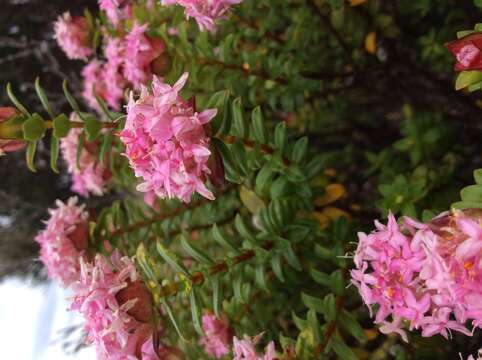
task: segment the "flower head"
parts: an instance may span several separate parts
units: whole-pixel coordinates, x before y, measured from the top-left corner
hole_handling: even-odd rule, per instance
[[[211,200],[215,198],[207,188],[204,183],[206,177],[210,172],[207,164],[210,154],[209,146],[210,140],[203,127],[216,115],[216,109],[209,109],[199,113],[187,102],[180,97],[178,93],[183,88],[188,76],[186,72],[173,86],[163,83],[159,78],[154,77],[151,92],[146,88],[142,88],[140,99],[135,101],[132,94],[127,108],[127,118],[125,128],[120,134],[121,140],[126,146],[126,155],[137,177],[141,177],[145,181],[138,186],[138,190],[144,192],[154,191],[161,198],[170,198],[175,197],[189,203],[192,193],[196,192]]]
[[[120,109],[120,104],[124,97],[124,90],[127,85],[127,81],[123,75],[123,71],[125,52],[125,44],[121,39],[108,37],[105,46],[104,51],[107,62],[102,66],[101,75],[105,90],[103,97],[110,107],[116,110]]]
[[[356,269],[351,271],[352,282],[358,289],[364,302],[370,309],[375,303],[379,306],[374,322],[382,325],[380,329],[383,333],[397,332],[406,340],[405,331],[402,327],[402,321],[409,323],[409,329],[422,329],[422,336],[430,336],[438,334],[448,337],[450,329],[471,335],[465,326],[466,320],[472,320],[473,326],[480,326],[482,322],[482,289],[478,285],[482,279],[482,233],[480,214],[471,210],[452,214],[445,213],[435,218],[426,225],[406,217],[400,227],[391,214],[386,226],[376,222],[377,230],[369,235],[359,233],[359,244],[355,256]]]
[[[98,144],[85,142],[81,151],[79,161],[77,161],[77,149],[82,129],[71,129],[66,137],[61,139],[60,145],[63,157],[68,167],[68,171],[72,176],[72,190],[83,196],[87,196],[90,194],[101,196],[105,192],[107,183],[111,176],[110,172],[105,166],[100,163],[98,155]],[[72,120],[76,121],[77,116],[74,112],[71,116]]]
[[[165,45],[162,40],[151,38],[146,35],[147,25],[140,25],[136,22],[131,31],[126,35],[125,42],[124,69],[124,77],[133,84],[134,88],[139,89],[141,85],[145,84],[152,78],[151,63],[161,55],[165,50]]]
[[[219,359],[230,352],[232,336],[232,332],[229,326],[228,320],[226,316],[223,316],[220,320],[213,314],[209,313],[202,316],[202,324],[205,335],[201,337],[200,341],[203,346],[206,353],[211,356]]]
[[[83,97],[89,106],[93,109],[100,110],[100,107],[96,99],[94,92],[95,87],[95,91],[99,97],[105,100],[109,97],[109,93],[106,85],[104,80],[103,69],[103,63],[95,59],[94,59],[85,66],[82,71],[83,83],[83,91],[82,93]]]
[[[478,32],[450,42],[445,45],[455,58],[456,62],[454,67],[455,71],[474,70],[482,70],[482,58],[481,54],[482,44],[482,33]]]
[[[162,5],[179,5],[184,7],[186,16],[194,18],[198,24],[201,31],[207,30],[212,32],[216,30],[216,20],[223,18],[229,10],[231,6],[242,2],[242,0],[162,0]]]
[[[47,269],[50,278],[60,281],[63,286],[67,286],[79,279],[80,260],[85,257],[84,251],[87,247],[88,231],[88,213],[84,210],[84,206],[77,205],[77,197],[71,197],[66,204],[58,200],[56,201],[57,209],[49,209],[50,218],[46,223],[45,229],[39,232],[35,239],[40,245],[40,259]]]
[[[233,360],[272,360],[276,359],[276,353],[274,344],[272,341],[267,345],[265,349],[265,353],[260,355],[256,350],[256,346],[260,340],[264,333],[262,333],[252,338],[251,338],[246,335],[240,340],[236,337],[233,338],[233,352],[234,356]]]
[[[87,22],[84,17],[72,17],[69,12],[65,12],[63,15],[59,16],[57,20],[54,24],[55,37],[59,46],[60,46],[69,59],[85,59],[93,53],[91,48],[88,46],[89,38],[89,32]]]
[[[152,315],[151,300],[150,294],[145,286],[139,279],[134,264],[130,258],[121,256],[116,250],[111,257],[110,262],[101,255],[97,255],[93,263],[81,262],[80,280],[73,284],[72,288],[74,293],[71,309],[79,311],[85,317],[85,327],[88,342],[94,344],[99,359],[114,359],[118,360],[129,359],[153,359],[152,353],[149,349],[149,343],[152,339],[153,329],[149,321]],[[143,351],[150,356],[142,356]]]

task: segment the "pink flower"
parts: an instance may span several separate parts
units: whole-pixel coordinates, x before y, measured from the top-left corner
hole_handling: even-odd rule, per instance
[[[109,96],[108,91],[106,85],[104,81],[103,68],[103,63],[95,59],[85,66],[82,71],[83,83],[83,92],[82,94],[88,105],[93,109],[100,111],[100,107],[95,97],[94,92],[94,86],[96,92],[99,97],[105,100]]]
[[[84,210],[84,206],[77,206],[77,197],[71,197],[66,204],[58,200],[56,202],[57,208],[49,210],[50,218],[46,223],[46,228],[39,233],[34,240],[40,244],[40,259],[47,269],[49,278],[59,280],[62,286],[67,286],[79,279],[80,264],[80,260],[85,258],[85,249],[87,249],[88,233],[88,213]]]
[[[147,24],[141,25],[135,23],[131,31],[126,36],[125,40],[124,73],[125,78],[132,83],[135,89],[139,89],[141,85],[146,84],[152,76],[151,68],[150,67],[152,62],[160,56],[165,50],[165,45],[162,40],[150,38],[151,37],[146,36]]]
[[[257,343],[258,343],[263,335],[262,333],[252,338],[245,335],[242,340],[237,339],[237,337],[233,337],[233,353],[234,357],[233,360],[272,360],[276,359],[276,353],[274,343],[271,341],[265,349],[265,354],[261,355],[257,353],[256,348]]]
[[[356,269],[351,271],[352,282],[358,289],[367,307],[377,303],[379,308],[374,322],[382,325],[380,329],[383,333],[396,332],[406,339],[405,333],[401,326],[402,320],[407,321],[410,330],[421,328],[423,337],[438,334],[448,337],[451,329],[471,336],[465,325],[467,320],[472,320],[472,325],[481,327],[482,321],[482,289],[479,284],[482,279],[482,241],[481,212],[474,210],[468,210],[463,212],[443,213],[427,224],[421,224],[410,218],[405,218],[402,226],[398,226],[394,217],[390,214],[387,226],[376,222],[377,231],[370,234],[359,234],[359,244],[355,256]]]
[[[153,328],[150,322],[152,315],[152,303],[150,294],[147,289],[139,279],[134,264],[130,258],[121,256],[116,250],[112,255],[110,261],[98,254],[93,263],[81,262],[81,269],[80,280],[73,284],[72,288],[74,295],[71,309],[79,311],[85,317],[85,330],[87,334],[87,341],[95,346],[98,359],[113,360],[136,359],[157,360],[153,351],[149,351],[149,343],[152,347]]]
[[[232,332],[229,326],[228,320],[225,314],[220,320],[212,313],[202,315],[202,324],[205,335],[201,339],[200,341],[203,346],[206,353],[211,356],[219,359],[230,352]]]
[[[54,25],[55,37],[59,46],[60,46],[69,59],[85,59],[94,53],[89,46],[89,31],[86,19],[83,17],[72,17],[69,12],[65,12],[61,17],[60,15]]]
[[[105,11],[108,18],[115,27],[123,20],[130,16],[131,9],[130,4],[130,0],[100,0],[98,1],[100,9]]]
[[[209,199],[214,199],[213,195],[207,188],[204,183],[206,177],[210,172],[207,165],[210,154],[209,146],[210,140],[203,127],[216,115],[216,109],[209,109],[199,113],[178,95],[189,75],[185,73],[174,86],[167,85],[158,78],[154,76],[151,92],[146,88],[142,88],[140,99],[135,102],[132,93],[127,109],[127,118],[125,128],[120,134],[121,140],[126,146],[126,155],[137,177],[141,177],[145,181],[136,188],[142,192],[154,191],[161,198],[178,198],[188,203],[194,191]]]
[[[105,89],[103,97],[110,107],[118,111],[124,96],[124,90],[127,86],[127,82],[123,75],[123,63],[125,55],[125,47],[123,42],[121,39],[108,37],[106,43],[104,51],[107,61],[103,67],[101,74]]]
[[[61,139],[60,145],[63,157],[68,167],[68,171],[72,176],[72,190],[83,196],[88,196],[91,194],[102,196],[106,190],[106,185],[111,176],[109,170],[100,163],[98,156],[98,147],[96,143],[90,143],[86,142],[81,152],[79,161],[77,164],[77,146],[83,129],[71,129],[67,137]],[[72,121],[79,121],[77,116],[74,112],[71,116]]]
[[[179,5],[185,7],[185,13],[188,18],[191,17],[195,19],[201,31],[207,30],[213,32],[216,28],[216,20],[224,18],[231,6],[242,2],[242,0],[162,0],[161,5]]]

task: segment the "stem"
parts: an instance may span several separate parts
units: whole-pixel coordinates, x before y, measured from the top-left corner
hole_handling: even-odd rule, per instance
[[[113,129],[117,128],[118,124],[116,123],[101,123],[101,127],[105,129]],[[84,122],[80,122],[70,121],[70,124],[72,128],[83,128],[85,127],[85,123]],[[47,121],[45,121],[45,125],[46,129],[52,129],[53,127],[53,121],[49,120]]]
[[[235,265],[251,260],[256,254],[254,250],[249,250],[244,252],[237,256],[230,258],[229,260],[220,262],[210,267],[207,271],[209,275],[215,275],[229,271],[229,267],[228,263]],[[160,297],[168,297],[176,294],[181,291],[185,289],[185,281],[177,281],[179,282],[172,283],[162,287],[160,293]],[[191,285],[200,285],[206,280],[203,272],[198,271],[192,274],[189,279]],[[268,251],[272,249],[274,245],[272,241],[266,241],[262,246],[262,248]]]
[[[211,201],[204,198],[190,204],[185,207],[180,207],[172,212],[165,214],[159,214],[155,216],[148,220],[138,222],[131,225],[125,228],[117,229],[111,233],[107,240],[113,239],[115,237],[134,231],[141,229],[141,228],[149,226],[157,222],[165,220],[169,218],[174,217],[180,214],[185,211],[192,210],[205,204]],[[227,187],[219,192],[218,196],[223,195],[232,189],[232,187]]]

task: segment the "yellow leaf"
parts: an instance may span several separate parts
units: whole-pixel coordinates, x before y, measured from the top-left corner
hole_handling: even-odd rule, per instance
[[[365,329],[364,331],[366,336],[369,342],[375,339],[379,336],[379,331],[376,329]]]
[[[345,187],[341,184],[337,183],[333,183],[326,186],[325,191],[326,191],[324,195],[316,199],[315,200],[315,205],[318,206],[324,206],[332,203],[345,196],[346,195],[346,191]]]
[[[251,213],[256,214],[262,209],[265,208],[265,204],[262,199],[259,198],[255,192],[243,186],[241,186],[240,191],[240,198],[242,202]]]
[[[374,32],[369,32],[365,38],[365,47],[366,51],[370,54],[375,54],[376,52],[376,33]]]
[[[330,168],[328,168],[324,170],[324,174],[327,176],[333,177],[336,176],[337,172],[336,169]]]
[[[349,0],[350,4],[350,6],[358,6],[363,4],[367,2],[369,0]]]
[[[335,207],[327,207],[323,209],[322,214],[329,218],[331,220],[336,220],[342,217],[347,217],[345,218],[350,219],[350,215],[346,212],[342,210]]]
[[[313,215],[314,218],[319,222],[321,230],[327,228],[330,222],[330,219],[324,214],[320,212],[314,212]]]

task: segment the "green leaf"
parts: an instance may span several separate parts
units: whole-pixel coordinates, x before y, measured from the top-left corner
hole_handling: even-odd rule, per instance
[[[230,241],[221,231],[215,223],[212,228],[212,235],[215,241],[219,243],[220,245],[234,253],[235,254],[239,256],[240,252],[235,244]]]
[[[460,72],[456,80],[455,86],[455,90],[460,90],[464,88],[474,84],[482,81],[482,72],[477,70],[473,70],[475,71],[464,71]]]
[[[50,155],[50,165],[52,169],[55,173],[59,173],[59,172],[57,164],[59,155],[59,139],[53,136],[51,136]]]
[[[335,295],[339,296],[343,294],[345,289],[345,283],[343,277],[342,271],[340,269],[335,271],[330,275],[330,285],[332,290]]]
[[[72,108],[82,120],[85,120],[82,113],[81,114],[80,109],[77,102],[73,96],[70,92],[68,88],[68,81],[66,80],[64,80],[63,85],[63,91],[66,98]]]
[[[213,134],[226,134],[230,131],[229,107],[228,109],[229,104],[230,90],[223,90],[217,92],[213,94],[209,100],[206,105],[206,109],[217,108],[217,113],[214,119],[210,122]]]
[[[16,97],[13,92],[12,87],[10,83],[8,83],[6,88],[8,97],[9,97],[10,101],[14,104],[16,108],[26,116],[29,117],[31,116],[27,109],[24,107]]]
[[[482,169],[476,169],[473,174],[474,176],[475,181],[477,185],[482,185]]]
[[[295,312],[293,311],[292,310],[292,315],[293,321],[295,325],[298,329],[299,331],[303,331],[308,325],[308,321],[297,316]],[[303,297],[303,294],[302,295]]]
[[[283,153],[286,143],[287,138],[286,137],[286,123],[284,122],[279,122],[276,126],[275,128],[274,139],[276,149]]]
[[[273,271],[278,279],[282,282],[286,281],[285,280],[283,273],[281,262],[281,257],[278,255],[274,256],[273,256],[270,261]]]
[[[247,136],[246,125],[243,114],[242,103],[241,98],[239,97],[232,102],[232,109],[233,123],[231,131],[233,135],[243,139]]]
[[[257,245],[257,242],[255,237],[251,231],[248,227],[244,222],[241,215],[237,214],[235,218],[235,226],[237,230],[243,238],[250,242],[253,245]]]
[[[85,132],[87,135],[87,140],[90,142],[95,140],[99,134],[102,128],[102,126],[100,122],[93,116],[86,116],[84,120],[85,122]]]
[[[293,162],[298,163],[299,163],[303,162],[307,154],[308,148],[308,138],[306,137],[301,137],[295,144],[293,149],[292,158]]]
[[[111,148],[112,144],[113,137],[113,133],[114,132],[110,131],[105,134],[105,135],[101,146],[99,156],[101,165],[102,164],[104,164],[106,156],[107,151]]]
[[[52,109],[44,90],[41,86],[39,77],[37,77],[35,81],[35,89],[40,100],[42,104],[42,105],[52,119],[55,117],[55,116]]]
[[[461,197],[462,201],[478,202],[482,202],[482,185],[471,185],[466,187],[461,190]]]
[[[255,182],[255,192],[262,196],[269,194],[271,185],[273,180],[276,175],[270,163],[266,163],[257,174]]]
[[[317,270],[312,268],[311,270],[310,268],[310,274],[314,281],[321,285],[328,287],[330,287],[331,283],[331,280],[329,275],[325,273],[318,271]]]
[[[53,133],[56,138],[62,138],[67,136],[71,128],[71,124],[69,118],[64,114],[60,114],[60,115],[53,119]]]
[[[461,201],[460,201],[459,202],[453,203],[451,206],[451,208],[460,209],[458,210],[471,209],[482,209],[482,202]]]
[[[259,288],[260,288],[266,292],[269,292],[268,285],[266,279],[265,268],[263,264],[260,264],[256,266],[255,273],[255,281]]]
[[[184,341],[186,341],[181,331],[175,316],[169,304],[166,300],[167,299],[161,299],[161,302],[164,308],[164,309],[168,315],[168,316],[176,331],[180,338]]]
[[[189,273],[187,269],[177,260],[177,256],[169,250],[159,241],[157,241],[156,246],[158,252],[165,261],[178,273],[180,273],[187,277],[189,277]]]
[[[266,129],[265,129],[263,117],[260,106],[257,106],[252,112],[251,118],[252,120],[252,136],[254,140],[262,144],[266,144],[268,140],[267,137]]]
[[[248,174],[246,150],[242,142],[238,139],[231,147],[232,151],[233,159],[237,165],[238,168],[243,176],[245,176]]]
[[[196,331],[199,335],[203,335],[204,333],[201,324],[201,312],[198,303],[199,301],[196,288],[192,288],[190,294],[191,316],[192,314],[193,324]]]
[[[324,314],[325,310],[325,306],[323,300],[317,297],[312,296],[302,292],[301,295],[302,302],[309,308],[312,309],[321,314]]]
[[[113,120],[114,122],[115,118],[109,110],[107,105],[103,99],[97,94],[95,86],[94,85],[93,92],[94,96],[102,111],[112,122]]]
[[[158,283],[157,277],[155,273],[155,271],[150,265],[147,260],[147,256],[145,247],[143,243],[142,243],[137,247],[136,254],[136,258],[137,262],[144,273],[149,280],[153,282],[157,285]]]
[[[294,269],[298,271],[302,271],[302,267],[298,257],[293,250],[291,245],[287,247],[287,248],[283,253],[283,254],[287,261],[289,265],[293,267]]]
[[[218,275],[214,277],[211,277],[212,286],[213,290],[213,309],[215,314],[218,319],[221,315],[221,311],[222,291],[222,286]]]
[[[188,242],[185,236],[181,236],[181,244],[186,253],[197,261],[197,262],[210,265],[214,264],[214,261],[204,252]]]
[[[36,171],[34,164],[34,158],[36,150],[37,144],[37,142],[35,141],[32,141],[28,142],[26,154],[26,159],[28,168],[33,172],[37,172]]]
[[[327,294],[323,300],[324,311],[323,313],[327,321],[332,321],[336,319],[337,315],[336,300],[334,295],[332,294]]]
[[[42,138],[45,133],[46,129],[45,123],[41,117],[41,116],[37,114],[33,114],[32,116],[25,121],[22,125],[23,135],[25,140],[32,141],[36,141]]]
[[[212,143],[214,147],[218,150],[222,158],[225,171],[225,175],[227,180],[237,183],[241,183],[241,180],[239,176],[239,171],[235,163],[231,152],[224,142],[216,138],[212,138]]]
[[[339,356],[341,360],[358,360],[358,358],[353,352],[337,334],[336,334],[332,337],[331,342],[332,346],[335,353]]]
[[[361,343],[367,342],[367,338],[365,334],[364,330],[351,313],[343,309],[340,315],[338,320],[339,324],[343,327],[354,337]]]

